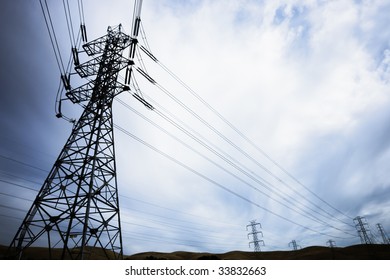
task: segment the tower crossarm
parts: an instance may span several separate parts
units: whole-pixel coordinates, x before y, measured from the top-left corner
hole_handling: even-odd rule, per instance
[[[66,95],[69,99],[71,101],[74,103],[79,103],[87,101],[92,97],[93,92],[95,88],[95,84],[94,81],[90,81],[90,82],[74,89],[73,89],[66,93]],[[115,97],[117,95],[124,91],[128,91],[130,89],[129,86],[124,85],[118,82],[116,84],[112,85],[108,85],[107,88],[111,93],[112,91]]]
[[[246,228],[248,230],[249,226],[252,230],[253,231],[258,225],[261,229],[261,224],[260,223],[256,223],[252,221],[251,220],[251,224],[247,225]]]
[[[124,33],[120,31],[121,27],[120,25],[116,28],[109,28],[108,30],[108,34],[94,40],[87,43],[82,46],[85,52],[90,56],[98,55],[103,53],[106,47],[107,39],[109,39],[110,33],[113,32],[117,32],[116,37],[116,44],[123,46],[123,48],[126,48],[132,44],[133,39],[129,38],[131,37],[127,35]]]
[[[86,62],[75,67],[75,71],[81,76],[79,77],[85,78],[91,76],[97,75],[100,68],[102,62],[104,58],[102,56],[98,56],[98,57],[92,59]],[[119,71],[131,64],[133,64],[133,62],[123,57],[116,54],[114,54],[114,56],[111,61],[117,65],[119,67],[115,70]]]
[[[252,235],[256,238],[257,238],[257,234],[261,234],[262,238],[263,236],[263,235],[262,231],[257,231],[249,233],[248,232],[247,236],[249,240],[249,236]]]
[[[265,244],[263,240],[255,240],[257,241],[253,241],[249,242],[249,246],[250,248],[250,244],[254,244],[256,246],[254,247],[259,247],[260,245],[265,246]]]

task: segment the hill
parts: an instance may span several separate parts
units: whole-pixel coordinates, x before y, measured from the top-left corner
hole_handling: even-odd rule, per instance
[[[274,260],[330,260],[334,259],[343,260],[368,260],[372,259],[377,260],[381,259],[390,260],[390,245],[355,245],[350,247],[340,248],[333,248],[316,246],[304,248],[296,251],[279,251],[257,252],[234,251],[220,254],[187,252],[174,252],[170,253],[148,252],[136,254],[125,257],[125,259],[133,260],[156,259],[179,260],[194,260],[198,259],[211,260]]]
[[[257,252],[235,251],[217,254],[205,252],[188,252],[180,251],[168,253],[156,252],[147,252],[124,256],[124,260],[333,260],[390,260],[390,245],[355,245],[342,248],[337,247],[333,248],[317,246],[308,247],[295,251],[279,251]],[[46,248],[29,248],[24,254],[23,259],[40,260],[49,259]],[[90,251],[90,255],[89,259],[95,260],[104,259],[101,254],[97,254],[93,247]],[[0,245],[0,256],[4,257],[7,247]],[[59,258],[59,250],[53,250],[53,258]]]

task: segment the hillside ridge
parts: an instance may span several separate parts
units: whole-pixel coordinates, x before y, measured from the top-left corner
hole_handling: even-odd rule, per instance
[[[198,252],[177,251],[171,252],[143,252],[124,256],[123,260],[390,260],[390,245],[369,244],[371,245],[354,245],[346,247],[336,247],[332,248],[320,246],[313,246],[307,247],[294,251],[269,251],[259,252],[237,251],[232,251],[224,253]],[[46,248],[38,247],[27,248],[22,259],[31,260],[44,260],[49,259]],[[94,248],[89,248],[90,255],[88,259],[93,260],[106,259],[102,254],[97,254],[98,250]],[[0,258],[4,259],[8,247],[0,245]],[[61,249],[55,249],[52,255],[54,259],[59,259]]]

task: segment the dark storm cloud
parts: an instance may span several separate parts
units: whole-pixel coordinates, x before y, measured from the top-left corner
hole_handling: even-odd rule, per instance
[[[49,113],[52,114],[54,103],[53,97],[56,89],[53,85],[47,87],[48,81],[55,79],[60,75],[55,72],[55,65],[46,32],[43,22],[38,1],[22,1],[2,1],[1,14],[1,24],[2,28],[1,61],[0,77],[1,93],[0,112],[1,116],[0,121],[1,129],[8,138],[14,138],[27,144],[38,135],[37,131],[40,131],[39,120],[46,119]],[[46,123],[46,127],[51,126]]]
[[[1,192],[30,199],[36,195],[13,184],[17,184],[32,187],[37,185],[22,179],[25,178],[42,183],[47,174],[44,170],[50,170],[51,166],[58,151],[59,145],[53,144],[53,139],[63,134],[54,115],[54,103],[57,83],[51,82],[59,79],[59,73],[57,69],[38,1],[31,1],[17,0],[17,1],[0,1],[0,21],[2,41],[0,45],[0,163],[1,172],[0,178],[10,183],[1,182],[0,187]],[[7,230],[8,234],[2,233],[0,243],[7,244],[20,221],[11,217],[23,218],[24,213],[15,209],[28,209],[32,203],[25,200],[3,195],[0,203],[12,208],[1,208],[2,215],[1,220],[2,225],[6,224],[2,231]],[[8,174],[20,176],[19,178],[8,175]]]

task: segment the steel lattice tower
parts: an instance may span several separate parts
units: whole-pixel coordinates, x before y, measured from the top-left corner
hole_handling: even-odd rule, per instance
[[[326,242],[327,246],[328,244],[330,248],[332,248],[336,247],[336,244],[334,240],[329,240]]]
[[[382,238],[383,242],[383,244],[390,244],[390,239],[388,238],[386,233],[384,229],[383,230],[383,226],[379,223],[377,224],[376,224],[379,233]]]
[[[292,240],[289,244],[290,247],[290,243],[292,245],[293,249],[293,251],[297,251],[301,246],[296,243],[296,240]]]
[[[362,244],[373,244],[373,242],[371,238],[370,230],[367,222],[365,218],[359,216],[354,219],[356,229],[357,229]]]
[[[254,252],[260,252],[261,250],[260,245],[263,245],[264,247],[264,242],[263,240],[259,240],[258,235],[259,234],[263,235],[262,231],[257,230],[257,227],[261,228],[261,224],[256,222],[256,220],[252,220],[248,226],[247,224],[247,231],[249,226],[251,228],[251,232],[247,235],[248,239],[251,234],[252,236],[253,241],[250,241],[249,243],[249,248],[251,243],[255,244],[254,245]]]
[[[68,91],[66,95],[72,102],[82,104],[84,110],[81,116],[74,126],[71,134],[58,157],[38,194],[9,247],[9,255],[20,258],[24,250],[39,240],[42,247],[42,240],[46,242],[49,250],[49,258],[76,259],[86,259],[93,247],[93,253],[108,259],[121,259],[123,254],[116,172],[113,127],[112,105],[114,97],[129,87],[117,82],[119,71],[133,63],[131,59],[127,59],[122,56],[123,50],[128,47],[134,48],[137,40],[123,33],[120,25],[114,29],[109,27],[106,35],[83,45],[83,49],[92,59],[82,64],[76,63],[75,71],[82,77],[96,76],[95,80],[72,90],[64,84]],[[53,256],[56,248],[60,249],[60,256]]]

